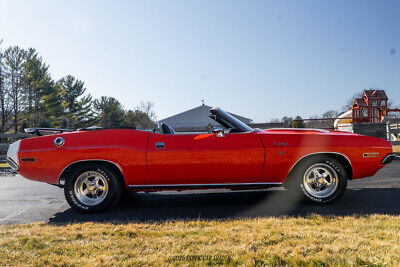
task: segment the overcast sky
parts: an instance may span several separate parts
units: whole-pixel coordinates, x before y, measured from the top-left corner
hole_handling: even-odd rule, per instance
[[[203,98],[209,106],[219,106],[227,110],[260,122],[287,115],[300,115],[307,117],[332,109],[340,109],[351,96],[365,88],[371,87],[385,89],[388,95],[396,104],[400,104],[400,1],[337,1],[286,1],[282,0],[272,1],[188,1],[148,1],[32,1],[0,0],[0,39],[4,39],[4,46],[13,45],[36,48],[50,67],[50,71],[55,79],[71,74],[84,81],[88,92],[97,97],[104,95],[112,96],[120,100],[126,108],[132,108],[142,101],[150,100],[154,102],[157,115],[161,119],[200,105]]]

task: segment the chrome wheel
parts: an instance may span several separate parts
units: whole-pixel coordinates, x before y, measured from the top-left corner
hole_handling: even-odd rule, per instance
[[[304,175],[303,180],[304,189],[312,196],[316,198],[326,198],[332,195],[336,190],[338,186],[339,182],[338,175],[334,168],[327,164],[323,163],[318,163],[313,165],[307,169]]]
[[[77,179],[75,183],[74,190],[75,195],[81,203],[90,206],[94,206],[100,204],[105,199],[107,195],[109,190],[108,183],[105,177],[100,173],[96,171],[88,171],[81,174]]]

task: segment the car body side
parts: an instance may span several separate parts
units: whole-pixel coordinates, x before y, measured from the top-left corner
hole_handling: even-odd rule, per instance
[[[328,155],[335,158],[344,165],[348,172],[348,179],[358,179],[375,175],[381,168],[385,166],[382,162],[386,156],[392,152],[392,147],[391,143],[385,140],[374,137],[364,136],[350,133],[342,132],[311,130],[282,130],[276,129],[260,133],[261,138],[266,148],[266,168],[263,174],[264,179],[271,181],[280,181],[284,183],[286,179],[294,168],[304,160],[311,157],[317,157],[323,155]],[[365,154],[377,155],[372,157],[365,156]]]
[[[40,181],[52,184],[58,184],[60,178],[64,170],[73,164],[80,162],[91,161],[102,161],[112,163],[120,170],[127,185],[132,183],[147,184],[146,148],[149,134],[149,132],[122,129],[120,130],[107,130],[66,133],[54,135],[41,136],[22,140],[20,145],[19,154],[20,174],[28,179]],[[65,144],[61,147],[56,147],[53,142],[54,139],[61,136],[65,139]],[[35,159],[31,161],[24,162],[24,159]]]
[[[127,188],[131,185],[147,185],[156,183],[151,179],[152,175],[159,175],[166,171],[170,173],[161,183],[169,184],[169,177],[174,177],[174,172],[182,176],[195,170],[200,176],[204,176],[204,180],[199,182],[210,183],[218,177],[223,177],[216,182],[228,183],[234,173],[234,182],[252,182],[284,184],[293,169],[305,159],[322,154],[328,154],[343,160],[343,164],[350,167],[348,179],[357,179],[373,175],[384,166],[382,162],[386,155],[392,153],[391,143],[381,139],[348,133],[312,130],[303,130],[277,129],[263,131],[259,130],[249,133],[238,133],[226,134],[230,139],[219,138],[212,134],[198,134],[169,136],[143,131],[124,129],[109,129],[104,130],[75,132],[29,138],[21,141],[18,155],[20,168],[19,172],[23,177],[52,184],[58,184],[64,172],[74,164],[92,161],[99,161],[114,165],[121,172]],[[154,142],[161,138],[166,141],[166,146],[164,151],[158,151],[154,149]],[[53,144],[54,139],[61,136],[65,139],[65,144],[59,148]],[[186,179],[185,184],[198,184],[199,177]],[[168,162],[168,168],[156,171],[162,161]],[[187,150],[198,144],[204,144],[190,154]],[[207,159],[207,165],[201,165],[201,159]],[[223,173],[218,173],[221,167],[225,168]],[[207,177],[207,173],[212,172],[214,176]],[[374,157],[365,157],[365,153],[368,153]],[[171,145],[176,147],[175,151],[171,151]],[[170,155],[174,157],[175,161],[170,161]],[[246,153],[244,157],[240,157],[240,153]],[[165,151],[170,151],[167,158]],[[218,152],[214,147],[217,143]],[[241,181],[239,177],[244,177]]]

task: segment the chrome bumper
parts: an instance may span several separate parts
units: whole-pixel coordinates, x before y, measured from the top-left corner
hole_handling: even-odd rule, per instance
[[[392,161],[398,157],[396,154],[389,154],[383,159],[382,164],[388,164],[392,162]]]
[[[14,162],[11,158],[7,157],[7,161],[6,159],[8,165],[15,171],[18,171],[19,169],[19,168],[18,164]]]
[[[21,141],[16,141],[9,146],[7,153],[7,162],[13,170],[17,171],[20,169],[19,162],[18,154]]]

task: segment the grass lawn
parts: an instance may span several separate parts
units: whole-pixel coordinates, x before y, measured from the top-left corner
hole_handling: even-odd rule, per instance
[[[400,263],[400,216],[375,215],[358,217],[324,217],[315,215],[305,218],[293,218],[289,217],[273,218],[240,219],[221,221],[175,221],[155,223],[102,224],[96,223],[81,223],[66,225],[50,225],[39,223],[16,226],[0,226],[0,265],[45,265],[49,264],[64,265],[107,265],[111,264],[118,265],[203,265],[207,264],[246,265],[300,265],[304,266],[323,265],[361,265],[365,266],[395,264]]]

